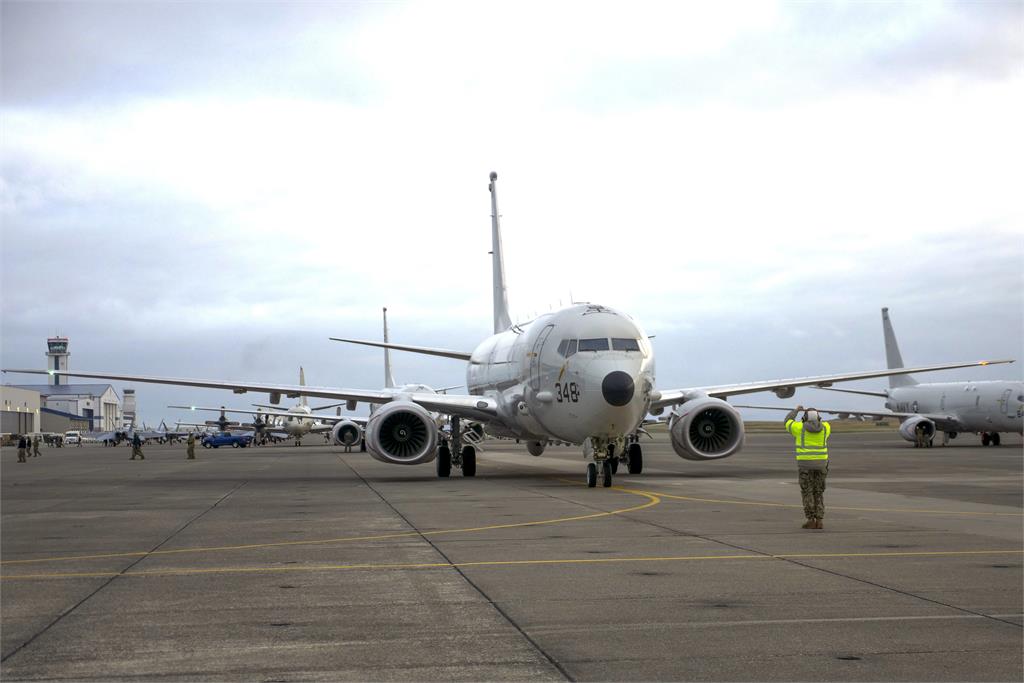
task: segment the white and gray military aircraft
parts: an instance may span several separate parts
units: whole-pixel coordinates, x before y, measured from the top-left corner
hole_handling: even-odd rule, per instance
[[[1000,445],[1000,432],[1024,433],[1024,382],[1008,380],[966,381],[921,384],[909,375],[891,375],[889,379],[889,390],[877,391],[825,388],[830,391],[872,396],[885,399],[886,412],[875,412],[852,409],[815,408],[820,412],[841,415],[863,416],[877,418],[896,418],[900,420],[899,435],[907,441],[916,442],[916,430],[922,428],[929,446],[938,432],[944,433],[944,444],[961,432],[971,432],[980,434],[982,446]],[[883,335],[888,367],[892,369],[903,368],[904,364],[889,315],[889,308],[882,308]],[[790,410],[787,408],[748,405],[739,407],[778,410]]]
[[[85,377],[268,393],[275,405],[284,397],[312,396],[345,401],[352,407],[362,401],[375,407],[364,429],[368,453],[381,462],[411,465],[437,461],[437,475],[447,477],[453,464],[467,477],[476,473],[476,452],[472,444],[462,445],[463,420],[481,424],[491,434],[524,440],[531,455],[540,455],[550,441],[579,444],[590,461],[586,466],[587,484],[595,487],[600,469],[604,486],[611,486],[613,470],[624,462],[631,474],[639,474],[644,464],[637,433],[648,413],[659,414],[670,409],[670,439],[676,454],[687,460],[716,460],[738,453],[744,442],[743,422],[737,410],[723,399],[733,395],[772,391],[782,398],[792,397],[797,387],[817,386],[914,372],[918,373],[1003,362],[979,361],[774,380],[738,384],[659,390],[655,386],[653,348],[640,326],[625,313],[601,305],[576,304],[513,326],[508,310],[496,192],[496,173],[490,175],[491,206],[494,333],[471,352],[367,341],[357,343],[466,361],[467,395],[456,395],[417,390],[371,390],[145,376],[83,371],[15,370],[7,371]],[[450,418],[450,442],[436,425],[431,412]]]

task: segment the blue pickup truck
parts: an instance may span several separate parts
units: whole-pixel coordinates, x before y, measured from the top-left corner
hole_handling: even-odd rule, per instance
[[[231,446],[235,448],[243,448],[249,446],[252,439],[252,435],[236,435],[224,432],[207,436],[202,439],[202,446],[206,448],[218,448],[221,446]]]

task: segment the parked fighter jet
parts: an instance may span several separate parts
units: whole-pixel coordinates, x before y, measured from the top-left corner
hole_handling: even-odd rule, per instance
[[[366,341],[359,343],[467,361],[466,396],[422,391],[370,390],[144,376],[84,371],[12,370],[32,374],[49,374],[225,389],[236,392],[268,392],[274,405],[284,396],[313,396],[377,406],[366,425],[365,436],[369,453],[381,462],[410,465],[437,461],[437,475],[447,477],[453,464],[461,467],[465,477],[476,473],[476,453],[473,445],[462,446],[461,420],[479,421],[492,434],[525,440],[530,454],[540,455],[551,440],[581,445],[587,458],[587,485],[595,486],[600,468],[604,486],[611,486],[613,469],[622,461],[633,475],[642,472],[642,451],[636,434],[646,415],[671,409],[671,442],[678,456],[691,460],[715,460],[738,453],[745,439],[741,415],[723,399],[732,395],[771,391],[786,399],[802,386],[829,386],[835,383],[915,372],[926,372],[1008,361],[979,361],[714,386],[661,390],[655,388],[653,348],[640,326],[625,313],[599,305],[577,304],[513,326],[508,311],[496,194],[496,174],[491,173],[489,191],[491,196],[494,334],[470,352]],[[430,411],[450,417],[450,443],[436,427]]]

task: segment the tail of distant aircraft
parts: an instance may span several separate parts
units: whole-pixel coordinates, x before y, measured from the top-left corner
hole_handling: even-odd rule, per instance
[[[300,365],[299,382],[299,386],[306,386],[304,374],[304,368]],[[308,405],[306,396],[302,395],[300,398],[300,405],[304,406]]]
[[[511,321],[508,309],[507,296],[504,273],[503,258],[496,192],[496,183],[497,175],[494,171],[490,175],[489,191],[491,195],[492,213],[492,252],[494,333],[498,334],[507,330],[511,327]]]
[[[384,352],[385,388],[394,388],[396,384],[392,374],[390,354],[390,350],[385,347]],[[383,334],[385,343],[389,342],[387,318],[387,308],[383,307]]]
[[[889,316],[887,307],[882,308],[882,316],[884,340],[887,360],[887,368],[892,369],[901,368],[905,367],[896,339]],[[891,375],[889,379],[890,388],[911,386],[919,383],[909,375]]]

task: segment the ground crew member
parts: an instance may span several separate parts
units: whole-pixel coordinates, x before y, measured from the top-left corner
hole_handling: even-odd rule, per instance
[[[146,459],[142,451],[142,442],[137,432],[133,436],[131,441],[132,453],[131,460],[134,460],[137,456],[141,459]]]
[[[40,450],[40,438],[37,434],[32,441],[32,445],[33,457],[38,457],[41,455]]]
[[[923,448],[927,446],[926,426],[923,422],[919,422],[915,427],[915,447]]]
[[[191,431],[188,435],[186,442],[187,446],[187,459],[195,459],[195,434]]]
[[[27,462],[26,454],[26,450],[28,445],[26,437],[23,435],[19,435],[18,440],[18,462],[20,463]]]
[[[822,421],[818,412],[813,409],[806,409],[802,422],[795,419],[799,411],[803,410],[803,406],[799,406],[785,415],[785,428],[794,437],[802,500],[807,521],[801,528],[808,529],[822,529],[824,512],[823,494],[826,487],[826,480],[828,469],[828,452],[827,445],[831,430],[830,423]]]

